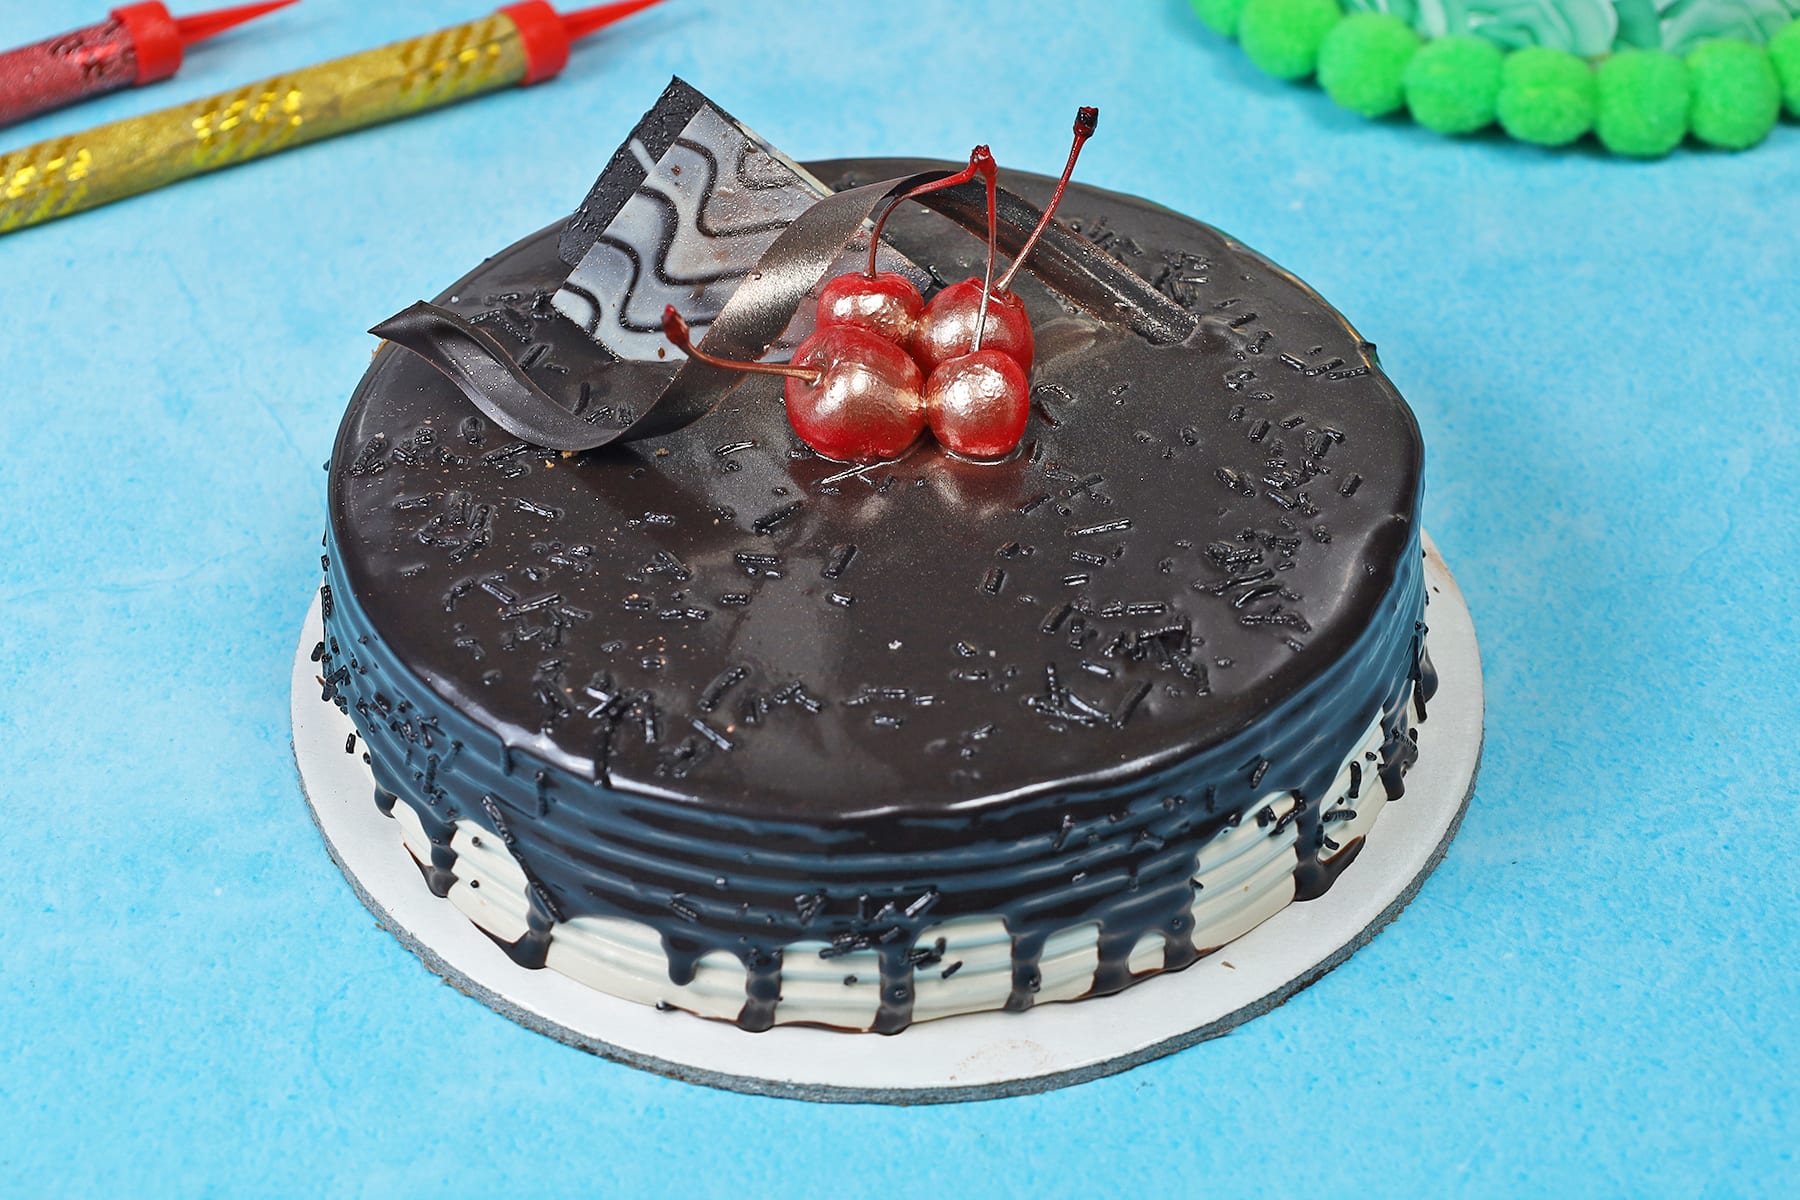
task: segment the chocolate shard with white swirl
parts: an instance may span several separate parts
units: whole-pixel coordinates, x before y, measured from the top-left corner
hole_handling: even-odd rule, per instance
[[[894,1034],[919,1021],[1101,996],[1211,953],[1288,904],[1326,891],[1401,793],[1431,692],[1419,523],[1422,450],[1415,421],[1361,337],[1305,284],[1212,228],[1140,200],[1076,186],[1064,210],[1071,225],[1193,326],[1184,341],[1147,335],[1179,323],[1100,319],[1024,275],[1018,288],[1040,331],[1026,446],[998,465],[963,462],[926,443],[898,462],[853,469],[818,459],[794,437],[773,383],[751,380],[696,422],[657,437],[564,457],[503,433],[424,359],[391,346],[378,354],[350,403],[331,462],[324,641],[317,650],[324,698],[352,715],[384,810],[430,886],[504,947],[522,969],[553,969],[603,992],[759,1029],[793,1022]],[[437,303],[493,335],[539,385],[571,394],[554,303],[581,215],[505,249],[446,290]],[[938,214],[908,208],[888,226],[895,248],[944,279],[976,272],[982,243]],[[859,160],[812,167],[834,185],[901,175],[933,164]],[[1006,186],[1041,204],[1052,181],[1013,175]]]
[[[698,340],[788,223],[830,190],[806,170],[677,78],[629,137],[562,234],[559,249],[564,256],[580,255],[550,303],[614,359],[654,361],[682,357],[663,336],[662,313],[671,304],[683,314]],[[813,328],[812,308],[803,304],[769,354],[783,361]],[[877,269],[900,272],[923,290],[930,277],[886,245],[878,252]],[[846,248],[833,275],[858,270],[866,260],[868,241],[861,237]]]

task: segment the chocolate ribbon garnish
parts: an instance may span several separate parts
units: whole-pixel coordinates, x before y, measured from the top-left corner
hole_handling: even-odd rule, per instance
[[[695,422],[723,400],[745,377],[689,358],[671,375],[668,363],[611,361],[598,365],[586,378],[590,401],[627,415],[623,426],[594,425],[539,387],[494,336],[458,315],[435,304],[420,301],[369,330],[418,355],[452,381],[480,411],[517,438],[558,451],[579,451],[661,435]],[[770,348],[873,212],[886,201],[953,172],[929,170],[832,193],[807,209],[779,235],[713,321],[700,344],[719,357],[755,360]],[[1087,240],[1053,223],[1035,248],[1029,269],[1042,281],[1101,320],[1123,326],[1159,345],[1180,342],[1194,329],[1197,319]],[[986,231],[986,190],[972,183],[920,196],[919,201],[983,237]],[[998,194],[999,244],[1004,252],[1015,255],[1038,222],[1041,210],[1002,188]]]

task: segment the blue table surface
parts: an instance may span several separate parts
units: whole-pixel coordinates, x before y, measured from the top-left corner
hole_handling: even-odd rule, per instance
[[[1793,850],[1800,659],[1797,423],[1800,124],[1740,156],[1686,149],[1654,165],[1431,133],[1339,112],[1318,90],[1268,81],[1176,0],[1065,4],[915,0],[889,5],[672,0],[582,49],[563,78],[286,155],[0,240],[0,792],[0,1193],[604,1193],[930,1195],[1435,1193],[1780,1194],[1800,1185],[1800,868]],[[523,233],[561,218],[672,72],[687,77],[794,155],[959,154],[987,140],[1005,165],[1054,172],[1078,100],[1105,110],[1080,177],[1154,199],[1225,228],[1310,280],[1363,330],[1419,416],[1429,450],[1427,522],[1466,591],[1484,647],[1490,717],[1481,783],[1449,857],[1397,923],[1311,990],[1228,1036],[1113,1078],[1041,1096],[927,1109],[813,1105],[712,1092],[592,1058],[516,1026],[441,983],[368,916],[325,853],[298,790],[289,744],[287,670],[317,572],[327,456],[343,406],[375,343],[363,330]],[[10,129],[0,144],[24,144],[479,14],[482,4],[309,1],[197,50],[178,79]],[[0,46],[92,19],[102,4],[0,0]]]

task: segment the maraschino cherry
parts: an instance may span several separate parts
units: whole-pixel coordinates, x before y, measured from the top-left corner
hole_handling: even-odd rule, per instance
[[[1009,284],[1031,252],[1063,196],[1082,146],[1097,126],[1097,109],[1081,108],[1074,126],[1075,139],[1066,168],[1040,221],[998,284],[991,284],[993,212],[990,204],[990,266],[987,278],[969,280],[941,291],[926,309],[914,332],[913,353],[928,373],[924,396],[928,423],[938,441],[953,452],[969,458],[990,459],[1010,454],[1022,438],[1029,418],[1029,373],[1034,354],[1034,339],[1029,316]]]
[[[815,325],[816,329],[845,326],[861,328],[899,347],[907,347],[925,302],[910,279],[896,272],[876,271],[876,257],[887,218],[906,200],[969,181],[979,174],[985,179],[989,198],[991,228],[997,174],[994,160],[986,144],[973,148],[966,169],[940,180],[913,188],[890,203],[875,223],[865,272],[839,275],[827,283],[819,296]],[[990,278],[992,267],[992,241],[990,237]]]
[[[722,369],[785,376],[784,394],[789,424],[807,445],[827,459],[862,464],[899,458],[926,428],[920,370],[905,350],[860,327],[842,325],[820,330],[803,340],[789,364],[731,361],[706,354],[692,344],[689,326],[672,305],[663,314],[664,335],[677,348],[699,361]]]
[[[813,334],[799,344],[789,364],[730,361],[702,352],[692,344],[689,326],[672,305],[665,309],[663,323],[669,342],[697,360],[722,369],[782,376],[789,424],[807,445],[828,459],[863,464],[899,458],[929,425],[938,441],[950,452],[978,460],[1004,457],[1018,447],[1028,423],[1034,340],[1029,316],[1009,285],[1047,227],[1066,190],[1082,147],[1097,127],[1098,109],[1079,109],[1069,159],[1042,218],[1002,277],[994,281],[997,239],[996,168],[987,146],[976,146],[964,171],[906,191],[884,210],[872,233],[867,270],[834,278],[820,293]],[[988,250],[984,276],[944,289],[924,307],[915,287],[900,274],[876,271],[876,255],[885,221],[904,200],[972,180],[978,174],[987,182]]]
[[[994,459],[1010,454],[1022,439],[1029,418],[1030,392],[1027,373],[1010,354],[998,349],[979,349],[940,364],[928,377],[923,394],[927,421],[935,438],[947,449],[965,458]]]
[[[942,289],[925,308],[915,325],[910,348],[923,370],[929,374],[941,364],[982,347],[1006,352],[1029,375],[1036,349],[1029,315],[1009,286],[1045,230],[1065,192],[1083,145],[1097,128],[1098,108],[1081,107],[1074,122],[1074,142],[1065,168],[1039,223],[1007,270],[991,288],[984,281],[973,278]]]

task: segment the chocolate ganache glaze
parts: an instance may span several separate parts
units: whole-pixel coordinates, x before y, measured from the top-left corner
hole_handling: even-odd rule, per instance
[[[1029,1008],[1040,990],[1043,948],[1060,931],[1092,925],[1098,962],[1081,994],[1104,994],[1216,948],[1195,940],[1196,855],[1217,836],[1251,825],[1294,838],[1293,896],[1318,896],[1355,855],[1331,836],[1367,770],[1396,798],[1414,751],[1407,716],[1430,696],[1419,523],[1421,443],[1410,411],[1346,321],[1295,278],[1209,227],[1137,199],[1075,186],[1063,210],[1069,224],[1197,318],[1194,335],[1171,346],[1094,319],[1024,274],[1018,287],[1039,328],[1031,424],[1020,452],[998,465],[959,461],[926,440],[901,461],[858,469],[819,459],[791,433],[775,383],[752,378],[697,423],[655,438],[564,457],[504,434],[420,357],[384,346],[351,400],[332,459],[320,671],[325,697],[353,714],[385,808],[412,808],[431,843],[425,878],[442,895],[459,879],[455,829],[479,828],[503,845],[525,880],[527,931],[502,943],[522,966],[543,966],[560,924],[582,917],[624,918],[655,930],[676,985],[721,950],[745,965],[742,1028],[780,1022],[784,955],[871,965],[843,986],[879,988],[864,1027],[891,1034],[911,1024],[919,984],[952,976],[961,964],[936,930],[961,918],[1002,918],[1013,965],[996,1007]],[[567,387],[550,300],[566,270],[550,228],[490,258],[437,302],[496,336],[547,390]],[[889,241],[941,283],[979,272],[982,243],[940,216],[910,206],[889,224]],[[939,165],[880,159],[813,166],[835,188]],[[1005,185],[1041,204],[1054,181],[1015,175]],[[1376,722],[1380,754],[1354,753]]]

